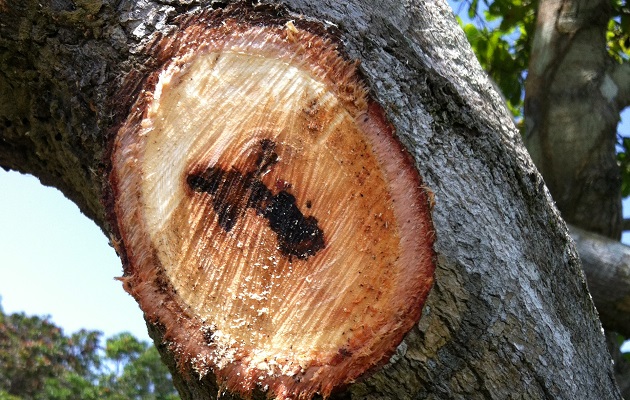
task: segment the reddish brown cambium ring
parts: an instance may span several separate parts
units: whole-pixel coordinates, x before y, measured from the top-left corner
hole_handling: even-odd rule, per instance
[[[163,327],[164,337],[184,370],[191,366],[202,378],[212,370],[223,388],[246,395],[257,385],[280,399],[311,398],[316,392],[325,396],[384,362],[419,318],[433,278],[433,233],[427,196],[412,161],[395,137],[380,106],[370,99],[354,65],[342,57],[338,42],[321,25],[239,6],[229,10],[205,11],[182,20],[178,32],[156,41],[150,49],[160,65],[145,82],[131,113],[116,135],[111,156],[112,217],[119,233],[125,267],[124,288],[136,298],[149,321]]]

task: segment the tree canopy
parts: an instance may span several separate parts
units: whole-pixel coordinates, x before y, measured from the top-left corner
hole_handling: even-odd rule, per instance
[[[112,400],[135,399],[171,400],[179,398],[173,386],[170,374],[154,346],[139,340],[129,333],[121,333],[106,339],[102,347],[102,332],[82,329],[67,336],[60,327],[51,322],[49,317],[30,316],[23,313],[6,314],[0,306],[0,400],[34,399],[39,400],[86,399],[108,399]]]

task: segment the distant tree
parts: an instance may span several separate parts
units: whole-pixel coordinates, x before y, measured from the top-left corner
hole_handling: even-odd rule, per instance
[[[122,333],[107,339],[104,350],[99,346],[102,332],[83,330],[66,337],[61,329],[46,318],[18,313],[6,315],[0,306],[0,400],[33,399],[37,400],[90,399],[124,400],[131,399],[173,400],[178,398],[166,366],[162,363],[155,347],[139,340],[129,333]]]
[[[118,393],[129,399],[147,399],[166,400],[179,398],[176,394],[167,368],[161,361],[159,354],[154,346],[139,340],[129,333],[121,333],[107,340],[105,350],[105,358],[111,362],[116,362],[114,373],[106,376],[107,380],[101,384],[107,387],[114,393]]]

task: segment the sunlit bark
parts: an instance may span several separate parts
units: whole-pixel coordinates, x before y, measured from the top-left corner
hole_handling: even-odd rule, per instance
[[[314,19],[338,34],[349,59],[356,60],[371,97],[380,105],[432,196],[437,258],[436,280],[420,318],[388,362],[332,398],[506,398],[516,395],[526,398],[619,398],[596,311],[590,301],[575,248],[498,95],[492,89],[444,1],[322,2],[291,0],[285,4],[297,14]],[[118,232],[106,221],[104,204],[112,204],[105,191],[110,172],[106,167],[112,138],[137,98],[138,90],[121,91],[121,81],[138,77],[136,90],[144,84],[142,78],[160,62],[146,56],[155,33],[169,34],[178,28],[173,19],[200,5],[191,1],[87,2],[11,2],[0,16],[0,166],[32,173],[45,183],[59,187],[120,246]],[[210,373],[201,380],[191,365],[175,366],[176,357],[161,324],[149,323],[149,328],[183,398],[213,398],[225,386]],[[265,387],[258,387],[253,397],[263,398]],[[215,2],[218,8],[230,2]],[[226,394],[220,398],[239,398]]]

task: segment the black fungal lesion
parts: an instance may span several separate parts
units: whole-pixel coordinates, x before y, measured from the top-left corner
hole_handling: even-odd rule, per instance
[[[296,198],[284,189],[275,195],[265,185],[261,179],[278,161],[278,156],[275,150],[276,144],[268,139],[263,139],[259,143],[255,169],[244,173],[234,168],[227,170],[215,165],[199,174],[192,174],[188,176],[187,183],[193,191],[211,194],[213,208],[218,217],[218,223],[227,232],[231,231],[239,218],[243,217],[248,208],[253,208],[258,215],[262,215],[268,222],[269,226],[277,235],[279,250],[288,257],[296,257],[300,259],[305,259],[312,256],[325,247],[324,236],[316,218],[312,216],[304,216],[296,204]]]

